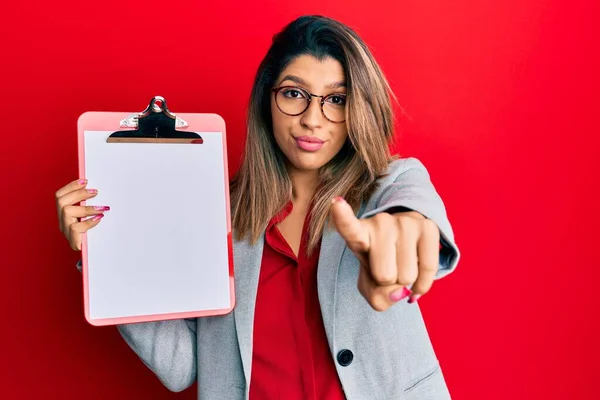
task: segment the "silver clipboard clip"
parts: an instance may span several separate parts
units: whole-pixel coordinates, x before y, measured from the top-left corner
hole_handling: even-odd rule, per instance
[[[189,126],[187,122],[181,118],[171,113],[167,106],[166,101],[162,96],[154,96],[145,110],[140,113],[132,115],[120,121],[120,128],[138,128],[139,124],[139,119],[146,117],[152,113],[162,113],[175,120],[175,129],[185,129]]]
[[[120,126],[121,130],[113,132],[106,140],[109,143],[184,143],[203,144],[203,139],[198,133],[182,130],[189,126],[187,122],[173,114],[168,108],[165,99],[160,96],[154,96],[145,110],[140,113],[132,115],[120,121]],[[124,128],[134,128],[132,129],[122,129]]]

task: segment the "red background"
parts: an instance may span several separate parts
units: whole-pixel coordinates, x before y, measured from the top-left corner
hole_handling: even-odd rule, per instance
[[[397,119],[402,135],[395,148],[424,161],[448,209],[464,257],[455,274],[437,283],[421,303],[434,344],[454,399],[597,399],[600,318],[597,285],[600,271],[595,240],[599,219],[594,185],[598,183],[598,33],[593,30],[600,15],[596,1],[523,0],[379,1],[359,2],[310,0],[287,5],[282,2],[120,1],[108,0],[100,2],[47,2],[25,1],[3,7],[0,26],[2,40],[1,83],[2,130],[0,146],[2,203],[0,304],[2,308],[0,398],[195,399],[195,387],[177,395],[166,390],[127,346],[113,327],[95,328],[84,322],[81,278],[74,265],[78,258],[58,232],[53,195],[59,187],[77,178],[76,119],[83,111],[141,111],[152,95],[165,95],[173,112],[216,112],[227,121],[231,172],[237,170],[243,142],[245,111],[253,76],[273,34],[292,18],[305,13],[323,13],[353,26],[372,48],[407,114]]]

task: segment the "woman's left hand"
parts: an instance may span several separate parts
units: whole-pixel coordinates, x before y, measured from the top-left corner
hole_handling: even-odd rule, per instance
[[[397,302],[407,297],[411,303],[430,290],[439,264],[439,253],[440,233],[435,223],[414,211],[402,212],[394,214],[380,213],[366,219],[358,219],[349,204],[341,198],[335,198],[333,202],[331,213],[336,228],[361,263],[358,281],[358,290],[373,308],[378,311],[384,311]],[[412,291],[407,287],[412,285]]]

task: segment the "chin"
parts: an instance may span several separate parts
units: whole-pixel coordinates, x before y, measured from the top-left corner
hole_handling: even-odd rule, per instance
[[[306,159],[302,157],[297,157],[291,161],[292,166],[297,170],[304,171],[309,171],[318,170],[324,166],[330,159],[322,159],[320,156],[319,159],[313,159],[316,157],[309,157],[312,159]]]

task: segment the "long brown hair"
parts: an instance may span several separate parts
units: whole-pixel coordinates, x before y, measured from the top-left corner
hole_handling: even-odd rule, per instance
[[[392,158],[388,147],[393,136],[393,112],[390,99],[393,95],[386,79],[367,46],[356,33],[344,24],[323,16],[305,16],[294,20],[273,38],[272,45],[258,68],[250,98],[247,119],[247,133],[244,159],[238,172],[231,182],[232,223],[237,241],[247,238],[253,243],[259,238],[270,221],[292,198],[292,185],[285,166],[285,157],[274,140],[270,103],[271,89],[279,75],[286,65],[297,56],[307,54],[320,59],[330,57],[338,61],[344,69],[347,89],[346,123],[348,130],[348,139],[338,154],[320,170],[320,184],[314,196],[310,227],[309,252],[313,250],[319,241],[327,220],[332,198],[342,195],[348,203],[356,209],[376,189],[376,180],[384,174]]]

